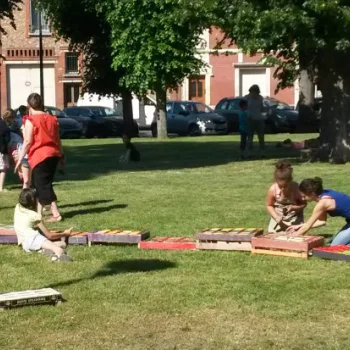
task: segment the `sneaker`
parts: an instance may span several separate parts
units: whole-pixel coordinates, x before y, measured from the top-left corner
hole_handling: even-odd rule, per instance
[[[62,254],[61,256],[53,255],[51,259],[54,262],[71,262],[73,261],[72,258],[71,258],[66,254]]]

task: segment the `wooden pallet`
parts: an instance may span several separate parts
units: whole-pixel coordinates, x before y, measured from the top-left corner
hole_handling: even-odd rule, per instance
[[[57,237],[53,237],[52,241],[53,240],[65,239],[63,240],[65,240],[67,244],[76,245],[84,245],[88,244],[88,236],[89,232],[74,232],[68,233],[65,235],[63,235],[64,231],[55,230],[50,232],[57,235]]]
[[[259,236],[263,234],[263,229],[251,228],[214,228],[212,229],[206,229],[197,233],[196,236],[196,245],[197,249],[202,250],[219,250],[242,251],[251,251],[251,241],[253,237]]]
[[[314,248],[312,252],[313,257],[316,257],[324,259],[340,261],[345,261],[350,262],[350,247],[345,245],[337,245],[335,246],[334,246]]]
[[[150,237],[150,231],[142,231],[112,230],[107,229],[105,230],[90,232],[88,235],[89,247],[93,243],[107,243],[128,244],[137,244],[142,241]]]
[[[17,244],[18,242],[14,227],[10,225],[1,225],[0,228],[0,244]]]
[[[257,254],[292,257],[301,258],[307,259],[309,256],[309,252],[314,248],[324,245],[324,237],[314,236],[303,236],[299,237],[277,233],[278,234],[270,234],[258,237],[252,239],[252,253]]]
[[[50,288],[44,289],[23,291],[19,292],[15,292],[4,294],[0,294],[0,309],[1,311],[6,309],[25,306],[29,306],[47,304],[51,304],[58,305],[62,300],[62,294],[55,290]]]
[[[194,239],[187,237],[155,237],[147,241],[143,241],[139,242],[138,247],[145,250],[196,250],[196,244]]]

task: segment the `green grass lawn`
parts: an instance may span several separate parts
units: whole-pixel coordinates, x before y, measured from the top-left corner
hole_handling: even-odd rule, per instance
[[[70,247],[69,251],[74,260],[71,264],[50,263],[45,257],[35,254],[27,255],[17,246],[0,246],[0,292],[4,292],[51,287],[61,291],[66,301],[60,307],[42,306],[24,308],[0,313],[0,349],[235,349],[350,349],[350,264],[314,259],[306,260],[290,258],[252,255],[238,252],[197,252],[141,251],[134,246],[94,246],[90,247]],[[296,181],[313,176],[322,176],[327,187],[350,193],[350,165],[340,166],[300,163],[295,152],[274,148],[274,142],[290,135],[268,136],[268,159],[243,162],[238,160],[238,136],[187,138],[176,138],[161,142],[150,139],[140,139],[136,141],[143,160],[138,164],[120,165],[117,160],[123,149],[119,139],[64,141],[68,162],[66,175],[57,177],[56,190],[65,221],[51,227],[66,228],[73,226],[78,230],[90,230],[99,228],[149,229],[152,235],[193,236],[196,230],[208,227],[267,227],[268,219],[264,206],[266,191],[272,182],[273,164],[277,158],[289,158],[293,161]],[[8,178],[9,193],[0,193],[0,223],[11,224],[19,189],[15,177]],[[314,233],[336,233],[343,220],[331,219],[328,226]],[[292,135],[296,139],[301,140],[312,135]]]

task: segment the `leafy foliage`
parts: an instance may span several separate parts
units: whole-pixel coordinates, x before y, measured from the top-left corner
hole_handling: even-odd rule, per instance
[[[8,19],[13,27],[15,27],[14,18],[13,12],[20,9],[19,4],[23,1],[19,0],[1,0],[0,3],[0,47],[1,45],[1,35],[6,35],[6,31],[3,27],[1,23],[2,20]]]
[[[116,69],[112,68],[111,36],[110,27],[105,17],[105,13],[96,10],[97,2],[93,0],[38,0],[38,4],[45,10],[55,31],[57,36],[62,38],[71,44],[72,48],[76,50],[84,53],[83,90],[103,95],[118,94],[124,91],[123,86],[118,84],[120,78],[125,72],[121,69]]]
[[[191,74],[198,73],[203,63],[196,55],[196,47],[200,40],[200,36],[205,26],[201,13],[202,1],[195,2],[183,0],[145,0],[141,1],[131,0],[112,0],[107,3],[108,20],[111,25],[112,31],[113,63],[114,67],[122,67],[129,73],[122,78],[126,86],[137,92],[143,93],[149,89],[155,91],[171,88],[177,88],[178,84],[182,83],[183,79]]]

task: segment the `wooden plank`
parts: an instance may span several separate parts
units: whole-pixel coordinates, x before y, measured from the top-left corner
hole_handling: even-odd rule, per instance
[[[206,241],[214,241],[235,242],[250,242],[253,237],[259,236],[263,234],[263,229],[255,228],[215,228],[211,229],[206,229],[197,233],[195,236],[197,240]]]
[[[92,232],[88,234],[89,246],[91,246],[91,243],[108,243],[129,244],[137,244],[142,241],[150,237],[150,231],[143,231],[109,230],[103,230],[101,231]]]
[[[197,240],[196,243],[196,248],[199,250],[213,250],[234,251],[251,251],[251,243],[249,242],[233,242],[227,241],[229,242],[217,241],[207,241]]]
[[[139,242],[138,247],[141,249],[150,250],[154,249],[155,250],[196,250],[196,245],[194,239],[187,237],[155,237],[148,241],[143,241]]]
[[[277,250],[261,249],[256,248],[252,248],[251,252],[254,254],[266,255],[281,256],[290,257],[308,259],[308,257],[309,257],[307,252],[302,252]]]
[[[280,250],[301,251],[307,252],[311,249],[315,247],[324,245],[324,237],[316,236],[308,236],[296,237],[280,234],[270,234],[259,237],[252,238],[252,248],[264,248]]]
[[[313,249],[312,253],[314,257],[316,257],[324,259],[340,261],[349,261],[350,263],[350,247],[345,245],[335,245],[337,246],[333,246],[321,247]]]
[[[1,235],[0,238],[0,244],[18,244],[18,240],[16,235]]]
[[[29,290],[25,291],[8,293],[0,295],[0,309],[6,309],[25,306],[29,306],[47,304],[58,304],[62,299],[62,295],[57,291],[53,289],[49,288],[34,290]]]

